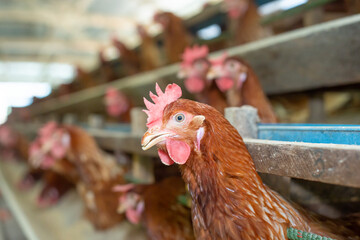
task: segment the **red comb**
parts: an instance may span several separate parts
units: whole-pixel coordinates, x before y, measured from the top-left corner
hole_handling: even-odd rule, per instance
[[[206,58],[209,52],[209,50],[207,46],[206,45],[202,46],[198,46],[196,45],[191,48],[192,47],[187,47],[184,52],[182,56],[182,60],[183,60],[181,65],[183,66],[187,66],[192,64],[195,60],[203,58]]]
[[[225,61],[228,57],[228,56],[227,52],[225,52],[219,57],[214,59],[210,59],[211,64],[214,65],[223,65]]]
[[[147,123],[147,127],[151,128],[152,127],[161,124],[164,108],[169,104],[177,100],[177,99],[181,97],[182,93],[181,88],[177,85],[173,83],[174,84],[169,84],[166,88],[164,94],[157,83],[156,84],[156,92],[158,96],[157,96],[151,92],[149,94],[154,103],[152,103],[145,98],[144,97],[144,102],[146,106],[147,110],[143,110],[148,116]]]

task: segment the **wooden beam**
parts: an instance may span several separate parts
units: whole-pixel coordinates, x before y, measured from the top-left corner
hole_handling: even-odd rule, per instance
[[[357,170],[360,164],[360,146],[329,144],[300,143],[296,142],[287,142],[263,140],[257,140],[245,139],[246,144],[249,151],[254,160],[256,167],[259,172],[269,173],[277,175],[303,179],[307,180],[340,185],[360,188],[360,176]]]

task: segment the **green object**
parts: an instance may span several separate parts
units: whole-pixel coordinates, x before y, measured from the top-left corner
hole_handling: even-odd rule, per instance
[[[124,176],[124,180],[125,178],[126,182],[136,184],[147,184],[142,181],[133,177],[133,176],[128,174]]]
[[[191,204],[189,196],[186,194],[184,195],[179,195],[177,198],[178,202],[183,205],[189,208],[191,208]]]
[[[335,240],[335,239],[324,237],[323,237],[319,235],[307,232],[302,231],[294,228],[288,228],[287,231],[287,236],[289,240]]]

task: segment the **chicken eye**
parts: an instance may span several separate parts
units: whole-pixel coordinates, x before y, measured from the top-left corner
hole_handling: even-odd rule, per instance
[[[185,115],[183,113],[179,113],[175,115],[174,118],[176,122],[180,123],[184,121],[185,119]]]

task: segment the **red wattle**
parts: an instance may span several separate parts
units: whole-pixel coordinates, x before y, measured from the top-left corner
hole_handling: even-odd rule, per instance
[[[188,77],[184,82],[186,89],[191,93],[197,93],[201,92],[204,88],[205,87],[205,83],[203,79],[196,77]]]
[[[127,210],[126,211],[126,216],[129,221],[134,224],[138,224],[140,221],[140,214],[135,210],[137,209],[133,209],[131,208]]]
[[[234,83],[232,79],[228,77],[222,77],[224,78],[220,78],[216,79],[216,83],[219,88],[222,92],[226,91],[233,87]]]
[[[180,164],[185,164],[190,155],[191,151],[191,150],[190,146],[186,143],[185,142],[171,139],[167,139],[166,142],[166,147],[169,154],[169,156],[175,163]]]
[[[158,152],[158,154],[162,163],[169,166],[170,165],[174,164],[174,161],[171,159],[167,153],[159,149]]]

